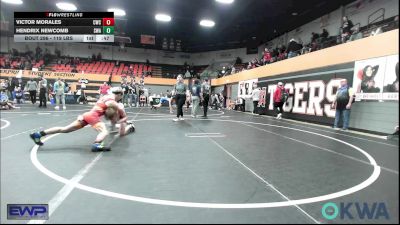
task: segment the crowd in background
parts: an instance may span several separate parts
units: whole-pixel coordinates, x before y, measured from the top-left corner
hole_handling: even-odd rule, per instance
[[[338,35],[331,36],[325,28],[319,33],[312,32],[309,43],[305,45],[302,41],[292,37],[287,45],[280,44],[274,48],[270,47],[265,48],[260,59],[256,58],[245,64],[241,63],[241,60],[237,60],[233,65],[225,67],[219,70],[218,77],[221,77],[252,69],[269,64],[302,55],[336,45],[353,41],[366,37],[378,35],[386,31],[398,28],[399,24],[398,25],[399,20],[398,16],[395,17],[385,25],[385,29],[382,29],[383,25],[371,25],[366,33],[361,32],[359,26],[355,26],[351,20],[346,15],[342,19],[342,24]]]

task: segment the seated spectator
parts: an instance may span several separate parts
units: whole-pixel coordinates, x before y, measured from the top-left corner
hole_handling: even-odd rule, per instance
[[[73,67],[72,71],[71,69],[71,73],[78,73],[78,71],[76,67]]]
[[[250,69],[252,69],[253,65],[252,67],[252,62],[249,62],[247,66],[248,71]]]
[[[279,52],[277,60],[280,61],[285,59],[286,57],[286,51],[283,49],[279,49]]]
[[[324,27],[322,34],[321,32],[320,38],[327,39],[329,37],[329,33]]]
[[[55,54],[57,57],[58,58],[62,57],[61,56],[61,51],[59,49],[55,49]]]
[[[316,42],[318,41],[316,40],[320,37],[319,34],[312,32],[311,43]]]
[[[100,51],[97,56],[97,61],[101,61],[102,59],[102,55]]]
[[[288,58],[291,58],[296,56],[300,53],[300,49],[301,50],[303,46],[297,42],[294,38],[292,38],[289,43],[286,51],[288,55]]]
[[[355,28],[350,37],[348,41],[354,41],[362,38],[362,34],[359,30],[359,27],[358,27],[356,28]]]
[[[279,52],[278,48],[274,48],[272,51],[271,56],[271,63],[275,62],[275,60],[276,62],[279,54]]]
[[[235,74],[236,73],[236,69],[234,65],[233,67],[232,65],[231,74]]]
[[[309,46],[313,44],[311,44],[303,46],[302,50],[301,48],[301,52],[302,56],[304,54],[310,53],[308,52],[312,51],[312,48]]]
[[[352,33],[352,29],[354,25],[353,24],[351,20],[349,20],[347,16],[344,16],[343,19],[343,23],[341,29],[341,42],[343,43],[347,42],[347,41],[350,37]]]

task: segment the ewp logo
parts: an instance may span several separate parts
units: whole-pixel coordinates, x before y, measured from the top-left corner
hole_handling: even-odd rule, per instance
[[[10,220],[48,220],[48,204],[8,204],[7,207],[7,219]]]
[[[332,220],[340,216],[340,219],[354,219],[354,214],[351,213],[351,208],[355,208],[359,219],[369,219],[369,220],[373,219],[377,220],[378,219],[384,219],[389,220],[389,215],[385,203],[379,202],[380,203],[375,202],[371,204],[355,202],[345,203],[341,202],[339,208],[336,203],[329,202],[324,204],[321,211],[323,217],[328,220]]]

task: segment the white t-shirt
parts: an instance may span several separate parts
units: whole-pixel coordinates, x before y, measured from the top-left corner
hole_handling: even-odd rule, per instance
[[[252,100],[255,101],[259,101],[259,98],[260,90],[261,89],[257,88],[253,90],[252,95]]]

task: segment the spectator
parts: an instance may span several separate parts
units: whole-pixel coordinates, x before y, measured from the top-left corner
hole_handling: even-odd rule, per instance
[[[201,89],[200,81],[196,79],[194,82],[194,84],[191,89],[191,93],[192,97],[191,96],[192,104],[192,115],[190,115],[194,118],[197,118],[197,113],[199,106],[200,103]]]
[[[97,61],[101,61],[102,59],[102,55],[100,51],[97,56]]]
[[[92,57],[92,61],[95,62],[96,60],[96,56],[93,52]]]
[[[280,111],[277,111],[277,119],[281,119],[282,118],[283,110],[283,106],[286,102],[288,98],[288,94],[287,90],[284,89],[284,86],[282,82],[279,82],[277,88],[274,93],[273,97],[274,105],[274,109],[277,110],[277,109]]]
[[[24,95],[24,90],[21,85],[19,85],[15,87],[15,95],[16,103],[19,104],[23,103],[24,97],[23,99]]]
[[[354,41],[362,38],[362,34],[359,30],[359,27],[355,28],[351,35],[349,39],[349,41]]]
[[[272,51],[271,55],[272,59],[271,57],[271,62],[276,62],[279,54],[279,52],[278,48],[274,48]]]
[[[131,83],[129,88],[131,96],[131,106],[132,108],[134,104],[135,107],[139,106],[137,104],[137,91],[136,87],[135,80],[131,80]]]
[[[208,106],[210,98],[210,95],[211,87],[208,81],[208,78],[206,78],[203,82],[202,86],[201,87],[202,99],[203,110],[204,112],[203,117],[206,118],[207,116]]]
[[[55,83],[54,82],[54,87],[53,91],[55,95],[56,99],[56,104],[55,109],[58,110],[60,109],[60,100],[63,106],[63,110],[66,110],[65,101],[65,85],[61,80],[59,77]]]
[[[47,99],[46,95],[47,91],[47,80],[41,76],[39,78],[39,103],[40,101],[39,107],[43,107],[42,106],[46,108],[47,106]]]
[[[5,62],[4,69],[11,69],[11,64],[9,60],[8,60]]]
[[[320,37],[324,39],[322,40],[326,39],[325,40],[329,37],[329,32],[324,28],[322,33],[321,33]]]
[[[187,85],[182,81],[184,81],[182,75],[178,75],[177,79],[177,83],[175,84],[173,89],[175,94],[176,94],[177,114],[177,118],[173,120],[176,121],[180,121],[184,120],[183,117],[183,106],[185,103],[186,97],[186,93],[188,89]]]
[[[320,37],[318,33],[316,33],[312,32],[311,43],[316,42],[317,42],[317,38],[318,40],[319,38]]]
[[[250,61],[247,66],[247,70],[249,70],[253,68],[252,62]]]
[[[6,83],[7,92],[9,100],[13,101],[14,99],[14,91],[16,84],[15,78],[11,77],[9,77],[7,82]]]
[[[71,73],[78,73],[78,71],[76,67],[73,67],[72,71],[71,69]]]
[[[271,58],[272,60],[271,54],[268,48],[265,48],[263,55],[263,65],[265,65],[271,63]]]
[[[65,91],[63,92],[68,93],[70,92],[70,87],[68,83],[68,81],[67,83],[65,79],[60,80],[64,83],[65,87]]]
[[[278,59],[276,60],[280,61],[285,59],[286,55],[286,54],[285,50],[281,48],[282,49],[279,49]]]
[[[341,42],[343,43],[347,42],[347,41],[352,33],[352,29],[354,25],[353,24],[351,20],[349,20],[347,16],[344,16],[343,19],[343,23],[341,29]]]
[[[101,97],[108,94],[108,92],[110,88],[110,86],[106,83],[108,82],[104,82],[99,88],[99,92],[100,96]]]
[[[252,93],[253,106],[253,110],[252,114],[255,115],[253,114],[258,114],[258,110],[257,110],[259,99],[260,91],[261,91],[259,87],[257,87],[257,84],[254,84],[254,85]]]
[[[354,96],[353,95],[353,90],[352,88],[348,86],[347,81],[346,79],[342,79],[340,85],[341,83],[341,87],[337,90],[336,96],[333,103],[332,104],[332,108],[337,110],[336,111],[335,120],[333,129],[338,130],[339,122],[340,118],[343,117],[343,130],[345,131],[348,129],[349,125],[350,112]]]
[[[110,73],[108,80],[108,84],[111,88],[112,84],[112,75],[114,74]]]
[[[129,102],[129,86],[127,82],[126,81],[126,80],[122,81],[121,82],[121,87],[123,91],[123,96],[122,103],[125,105],[123,106],[128,106]]]
[[[55,50],[55,54],[57,58],[60,58],[61,56],[61,51],[60,50],[56,48]]]
[[[139,98],[139,106],[144,107],[145,101],[142,101],[142,97],[143,98],[145,99],[144,94],[143,86],[140,86],[139,84],[139,92],[138,90]]]
[[[296,41],[296,40],[292,38],[289,43],[286,51],[288,54],[288,58],[291,58],[296,56],[300,53],[300,49],[301,50],[303,46]]]
[[[36,102],[36,95],[38,87],[38,85],[36,81],[31,77],[30,76],[30,80],[27,82],[26,86],[28,91],[30,95],[30,97],[32,104],[35,104]]]

